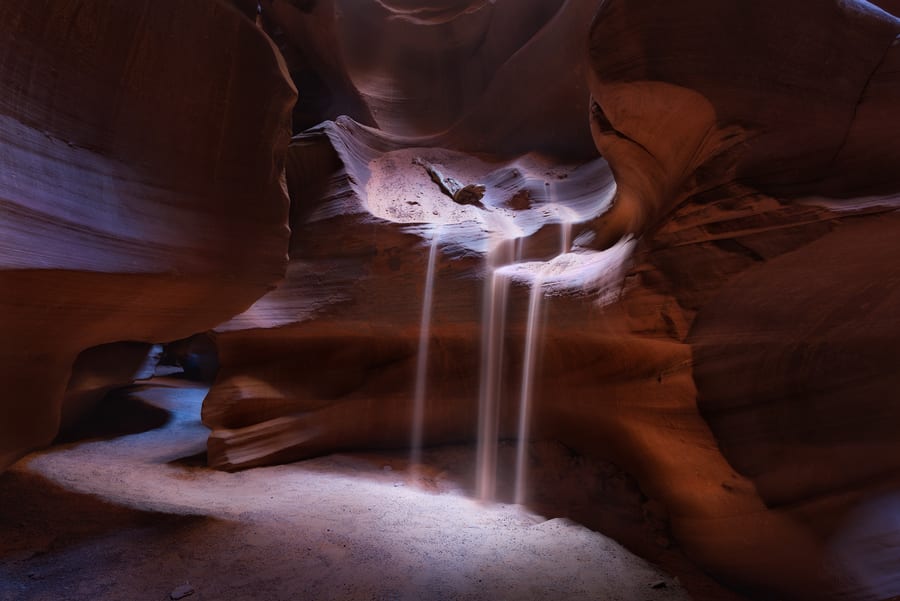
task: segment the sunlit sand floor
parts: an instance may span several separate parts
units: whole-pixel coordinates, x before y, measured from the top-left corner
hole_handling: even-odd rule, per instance
[[[564,519],[545,519],[513,505],[479,503],[467,497],[461,487],[429,476],[428,467],[413,480],[399,455],[333,456],[299,463],[229,474],[204,468],[201,459],[207,434],[198,417],[205,388],[168,379],[133,390],[131,402],[141,402],[146,419],[165,425],[140,433],[63,445],[30,455],[0,477],[0,600],[162,600],[192,591],[190,600],[516,600],[539,599],[649,601],[690,598],[678,582],[602,535]]]

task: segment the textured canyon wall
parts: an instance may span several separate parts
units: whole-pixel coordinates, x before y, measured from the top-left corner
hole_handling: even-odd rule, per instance
[[[348,114],[294,139],[286,169],[292,200],[291,260],[285,282],[245,313],[216,329],[222,371],[204,407],[204,421],[212,427],[210,462],[231,469],[296,458],[336,448],[402,445],[409,434],[408,413],[429,238],[441,237],[435,328],[436,349],[446,346],[445,359],[434,359],[432,392],[448,410],[429,412],[435,442],[470,440],[477,411],[480,321],[484,253],[501,240],[542,231],[528,245],[533,256],[558,253],[561,221],[596,216],[607,204],[613,185],[605,162],[596,160],[579,170],[569,157],[596,156],[587,122],[587,59],[583,48],[595,2],[571,0],[564,2],[447,2],[427,8],[385,2],[300,4],[276,1],[263,3],[263,19],[283,35],[303,81],[313,70],[328,92],[320,107],[327,117],[343,109]],[[485,183],[487,192],[480,206],[460,206],[441,192],[418,160],[433,163],[463,183]],[[553,161],[528,151],[557,152]],[[555,81],[553,86],[534,86],[541,78]]]
[[[474,440],[482,390],[499,386],[499,437],[514,437],[530,289],[537,280],[545,292],[531,438],[556,440],[581,453],[619,464],[633,474],[686,553],[709,572],[769,599],[885,599],[898,594],[897,440],[898,241],[900,50],[896,2],[811,0],[757,3],[561,0],[442,0],[425,7],[401,0],[262,1],[260,22],[282,47],[285,62],[254,21],[254,3],[80,0],[65,3],[2,1],[0,5],[0,378],[0,467],[54,438],[68,398],[90,389],[110,350],[177,339],[212,327],[222,368],[203,408],[212,466],[235,470],[341,450],[408,445],[425,273],[432,243],[436,253],[424,438],[427,445]],[[483,314],[504,315],[502,361],[485,355]],[[440,189],[449,181],[484,187],[484,195],[462,205]],[[289,113],[308,130],[286,145]],[[495,383],[480,380],[484,364],[496,362]],[[297,105],[287,72],[304,85]],[[86,369],[69,377],[79,355]]]
[[[883,506],[861,526],[858,509],[896,488],[896,372],[889,352],[900,336],[897,316],[897,157],[899,20],[865,3],[790,2],[750,7],[732,3],[696,3],[696,10],[660,3],[606,2],[595,19],[591,37],[594,138],[613,169],[619,189],[615,208],[592,225],[600,231],[652,233],[644,257],[648,269],[635,274],[643,289],[671,299],[656,327],[689,344],[692,381],[686,393],[705,420],[689,446],[716,449],[702,462],[659,443],[645,445],[645,455],[667,455],[703,470],[662,473],[675,535],[695,559],[719,575],[770,597],[884,599],[898,594],[898,580],[888,565],[895,560],[897,533]],[[668,442],[691,440],[691,435],[669,433]]]
[[[425,273],[430,241],[436,238],[440,251],[437,265],[429,392],[429,443],[471,441],[477,413],[484,252],[514,253],[509,236],[533,237],[519,249],[524,257],[552,257],[560,251],[560,222],[571,215],[595,216],[607,206],[613,187],[608,168],[601,159],[579,166],[563,166],[533,155],[496,163],[441,148],[409,148],[386,135],[364,128],[345,118],[296,137],[289,151],[287,174],[293,201],[291,257],[285,281],[242,314],[215,329],[221,371],[204,405],[204,422],[213,428],[209,448],[211,465],[233,469],[304,457],[332,450],[365,447],[393,447],[407,443]],[[463,180],[482,182],[487,189],[480,206],[458,204],[440,191],[427,172],[413,161],[428,161]],[[521,315],[509,322],[521,329]]]
[[[513,437],[530,279],[546,277],[545,324],[536,379],[533,437],[557,439],[580,452],[619,463],[636,476],[689,556],[717,576],[768,599],[885,599],[900,592],[891,564],[898,547],[893,518],[897,419],[892,347],[900,335],[896,312],[897,194],[898,20],[865,2],[682,3],[610,1],[601,3],[587,37],[587,78],[593,102],[544,106],[503,102],[515,95],[464,97],[432,80],[420,89],[448,97],[432,113],[417,111],[416,99],[386,91],[419,89],[416,66],[391,62],[415,43],[415,26],[457,25],[482,18],[487,3],[447,3],[448,13],[401,9],[400,3],[372,2],[368,19],[391,12],[390,23],[367,34],[384,42],[387,62],[367,65],[346,46],[354,18],[325,29],[341,60],[330,65],[366,113],[325,125],[294,139],[288,167],[294,234],[286,283],[217,331],[222,370],[204,408],[211,464],[232,470],[344,449],[408,445],[416,348],[429,241],[439,240],[424,439],[430,443],[470,440],[475,436],[482,355],[482,310],[495,266],[516,262],[507,301],[500,435]],[[542,116],[564,113],[571,124],[588,112],[594,141],[606,160],[573,165],[515,155],[547,138]],[[488,190],[480,206],[454,207],[420,167],[422,158],[464,183],[483,183]],[[524,106],[536,128],[519,127],[509,146],[493,138],[490,123],[467,129],[471,114],[495,114],[499,129]],[[553,62],[527,50],[583,5],[566,1],[515,56],[545,67]],[[538,81],[560,98],[582,94],[568,80],[584,57]],[[337,2],[308,13],[282,5],[274,19],[330,19]],[[577,221],[570,253],[557,257],[567,221]],[[581,137],[565,126],[555,142],[578,148]],[[492,149],[496,156],[475,158],[458,152]],[[478,80],[460,86],[478,92]]]
[[[261,3],[263,20],[276,32],[302,94],[294,124],[305,122],[306,127],[344,115],[416,146],[435,146],[490,154],[507,158],[536,150],[570,158],[590,159],[595,153],[584,115],[588,69],[584,46],[588,27],[597,6],[596,0],[451,0],[436,2],[329,0],[305,2],[265,0]]]
[[[0,323],[0,379],[4,393],[0,406],[0,468],[31,449],[51,442],[58,429],[64,393],[75,358],[86,348],[121,340],[164,342],[210,327],[247,307],[282,276],[285,263],[287,199],[282,186],[283,159],[289,135],[289,112],[296,95],[274,47],[254,23],[228,4],[215,2],[77,0],[73,2],[0,2]]]

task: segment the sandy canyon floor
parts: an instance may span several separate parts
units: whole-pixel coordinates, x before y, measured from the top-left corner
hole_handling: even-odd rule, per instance
[[[206,389],[170,378],[134,388],[128,396],[128,419],[139,433],[98,437],[61,445],[29,455],[0,478],[0,600],[162,600],[188,593],[190,601],[293,600],[510,600],[547,599],[622,601],[671,601],[691,598],[678,581],[606,537],[564,518],[547,519],[513,504],[483,504],[469,498],[464,465],[471,461],[471,450],[447,449],[426,452],[426,467],[412,475],[401,454],[336,455],[295,464],[228,474],[207,469],[201,464],[207,431],[199,422],[199,409]],[[122,415],[110,417],[122,428]]]

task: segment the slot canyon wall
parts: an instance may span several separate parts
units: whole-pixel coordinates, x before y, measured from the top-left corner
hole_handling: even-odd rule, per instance
[[[283,164],[295,91],[273,43],[232,6],[219,2],[183,3],[173,0],[134,2],[87,0],[72,3],[0,1],[0,274],[0,378],[5,392],[0,408],[0,466],[6,466],[29,450],[49,444],[58,432],[70,370],[82,350],[117,341],[165,342],[205,330],[244,309],[282,277],[286,261],[288,201],[283,186]]]
[[[81,351],[113,341],[165,342],[213,328],[221,368],[203,408],[212,467],[234,470],[347,450],[408,446],[420,319],[430,244],[437,249],[424,431],[425,443],[473,442],[477,432],[485,326],[498,273],[507,281],[499,433],[514,438],[530,286],[539,280],[545,292],[531,438],[559,441],[580,454],[617,463],[635,476],[689,557],[715,576],[765,599],[886,599],[899,594],[897,505],[900,409],[894,345],[900,336],[900,216],[900,22],[897,2],[798,0],[777,3],[560,0],[551,2],[448,0],[432,3],[263,0],[258,27],[252,8],[211,1],[119,3],[81,0],[68,12],[44,3],[0,2],[1,45],[0,300],[3,347],[2,466],[54,438],[72,365]],[[442,192],[425,166],[486,190],[475,203],[461,205]],[[297,135],[288,143],[290,112]]]

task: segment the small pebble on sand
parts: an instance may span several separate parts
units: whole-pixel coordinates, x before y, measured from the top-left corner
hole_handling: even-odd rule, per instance
[[[169,595],[171,600],[178,600],[193,595],[195,591],[193,587],[188,584],[177,586]]]

